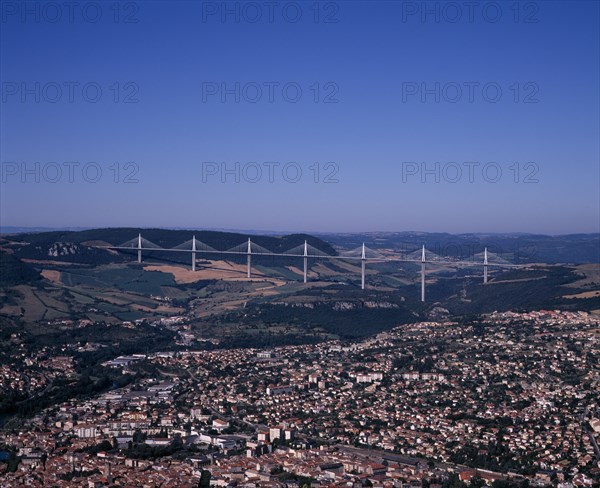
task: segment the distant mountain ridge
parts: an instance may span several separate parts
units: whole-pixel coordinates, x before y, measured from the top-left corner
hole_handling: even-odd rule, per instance
[[[474,254],[480,254],[486,246],[490,252],[497,254],[514,263],[528,263],[539,262],[552,264],[561,263],[583,264],[588,263],[600,263],[600,233],[582,234],[573,234],[553,236],[536,234],[512,233],[468,233],[464,234],[405,232],[374,232],[361,234],[316,234],[336,246],[354,248],[364,243],[374,249],[390,249],[411,252],[424,245],[429,251],[445,256],[470,259]]]
[[[301,245],[306,241],[311,245],[327,254],[336,255],[337,251],[327,242],[308,234],[294,234],[282,236],[270,236],[252,235],[227,232],[128,228],[106,228],[74,231],[33,232],[4,236],[0,241],[2,247],[11,252],[19,259],[47,260],[52,259],[62,261],[89,264],[102,264],[127,260],[131,260],[131,252],[123,251],[116,255],[96,246],[103,243],[117,246],[141,236],[162,248],[169,249],[191,240],[194,235],[197,240],[219,251],[224,251],[245,243],[250,236],[253,242],[275,253],[281,253]],[[155,259],[176,262],[189,262],[189,255],[182,253],[170,253],[158,251],[145,251],[146,257],[151,256]],[[204,254],[203,258],[212,256]]]
[[[102,227],[88,227],[76,226],[54,227],[32,226],[6,226],[0,225],[0,234],[13,234],[36,233],[63,231],[78,231],[99,229]],[[206,228],[201,230],[209,231],[234,233],[256,235],[256,234],[273,235],[279,235],[299,233],[300,232],[284,232],[268,230],[250,229],[220,228]],[[157,227],[155,228],[166,230],[177,230],[200,231],[195,227],[184,226],[186,227]],[[315,233],[309,233],[312,235]]]
[[[24,233],[18,234],[13,237],[33,244],[50,241],[80,244],[90,241],[103,241],[115,246],[135,238],[140,234],[146,239],[162,247],[171,248],[191,239],[195,235],[196,239],[205,243],[218,250],[225,250],[243,243],[251,236],[252,241],[274,252],[280,252],[304,243],[305,239],[310,244],[330,254],[337,254],[331,245],[320,239],[307,234],[293,234],[281,236],[265,236],[216,231],[200,230],[195,231],[187,230],[128,228],[103,228],[75,231],[59,231]]]

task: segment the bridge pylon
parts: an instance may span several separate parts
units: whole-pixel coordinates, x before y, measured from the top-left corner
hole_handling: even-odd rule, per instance
[[[138,243],[137,250],[138,248],[137,258],[137,262],[140,263],[142,262],[142,240],[141,233],[139,233],[138,238]]]

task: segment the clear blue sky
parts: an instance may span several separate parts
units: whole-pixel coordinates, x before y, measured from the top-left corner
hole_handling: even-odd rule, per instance
[[[270,13],[268,2],[120,2],[82,2],[71,12],[65,2],[25,2],[2,1],[1,36],[1,162],[0,223],[4,226],[176,226],[315,231],[367,231],[528,232],[551,233],[598,232],[600,226],[599,85],[599,1],[525,2],[498,2],[484,10],[484,1],[471,12],[464,2],[425,2],[428,11],[422,11],[423,2],[319,2],[316,23],[314,2],[279,2]]]

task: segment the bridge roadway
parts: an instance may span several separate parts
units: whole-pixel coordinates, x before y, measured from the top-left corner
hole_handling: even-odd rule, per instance
[[[369,257],[321,254],[322,255],[277,253],[271,252],[267,253],[263,252],[231,251],[179,249],[175,248],[155,248],[112,246],[91,246],[96,248],[103,249],[138,251],[182,252],[187,253],[210,254],[215,254],[252,256],[291,257],[317,259],[333,259],[378,262],[406,262],[419,263],[424,262],[420,259],[411,259],[400,257]],[[475,266],[483,266],[483,263],[479,261],[435,260],[424,260],[428,264]],[[523,268],[525,265],[505,263],[495,263],[489,262],[487,266]]]

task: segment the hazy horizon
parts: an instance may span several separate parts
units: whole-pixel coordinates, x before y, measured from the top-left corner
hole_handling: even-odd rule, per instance
[[[399,230],[362,230],[348,231],[320,231],[301,229],[278,230],[274,229],[232,228],[224,228],[184,226],[180,227],[160,226],[153,227],[119,226],[93,227],[68,226],[56,227],[32,226],[10,226],[0,225],[0,233],[9,234],[14,234],[32,232],[72,231],[74,232],[87,230],[104,229],[114,229],[129,228],[145,230],[157,229],[168,230],[209,231],[236,233],[248,233],[257,235],[264,234],[274,235],[297,234],[332,235],[353,234],[437,234],[460,235],[479,235],[483,236],[488,235],[492,236],[513,235],[523,235],[557,237],[576,235],[600,235],[600,232],[580,232],[557,234],[543,234],[545,233],[499,231],[487,232],[483,231],[471,232],[458,232],[431,230],[417,230],[413,229]]]

